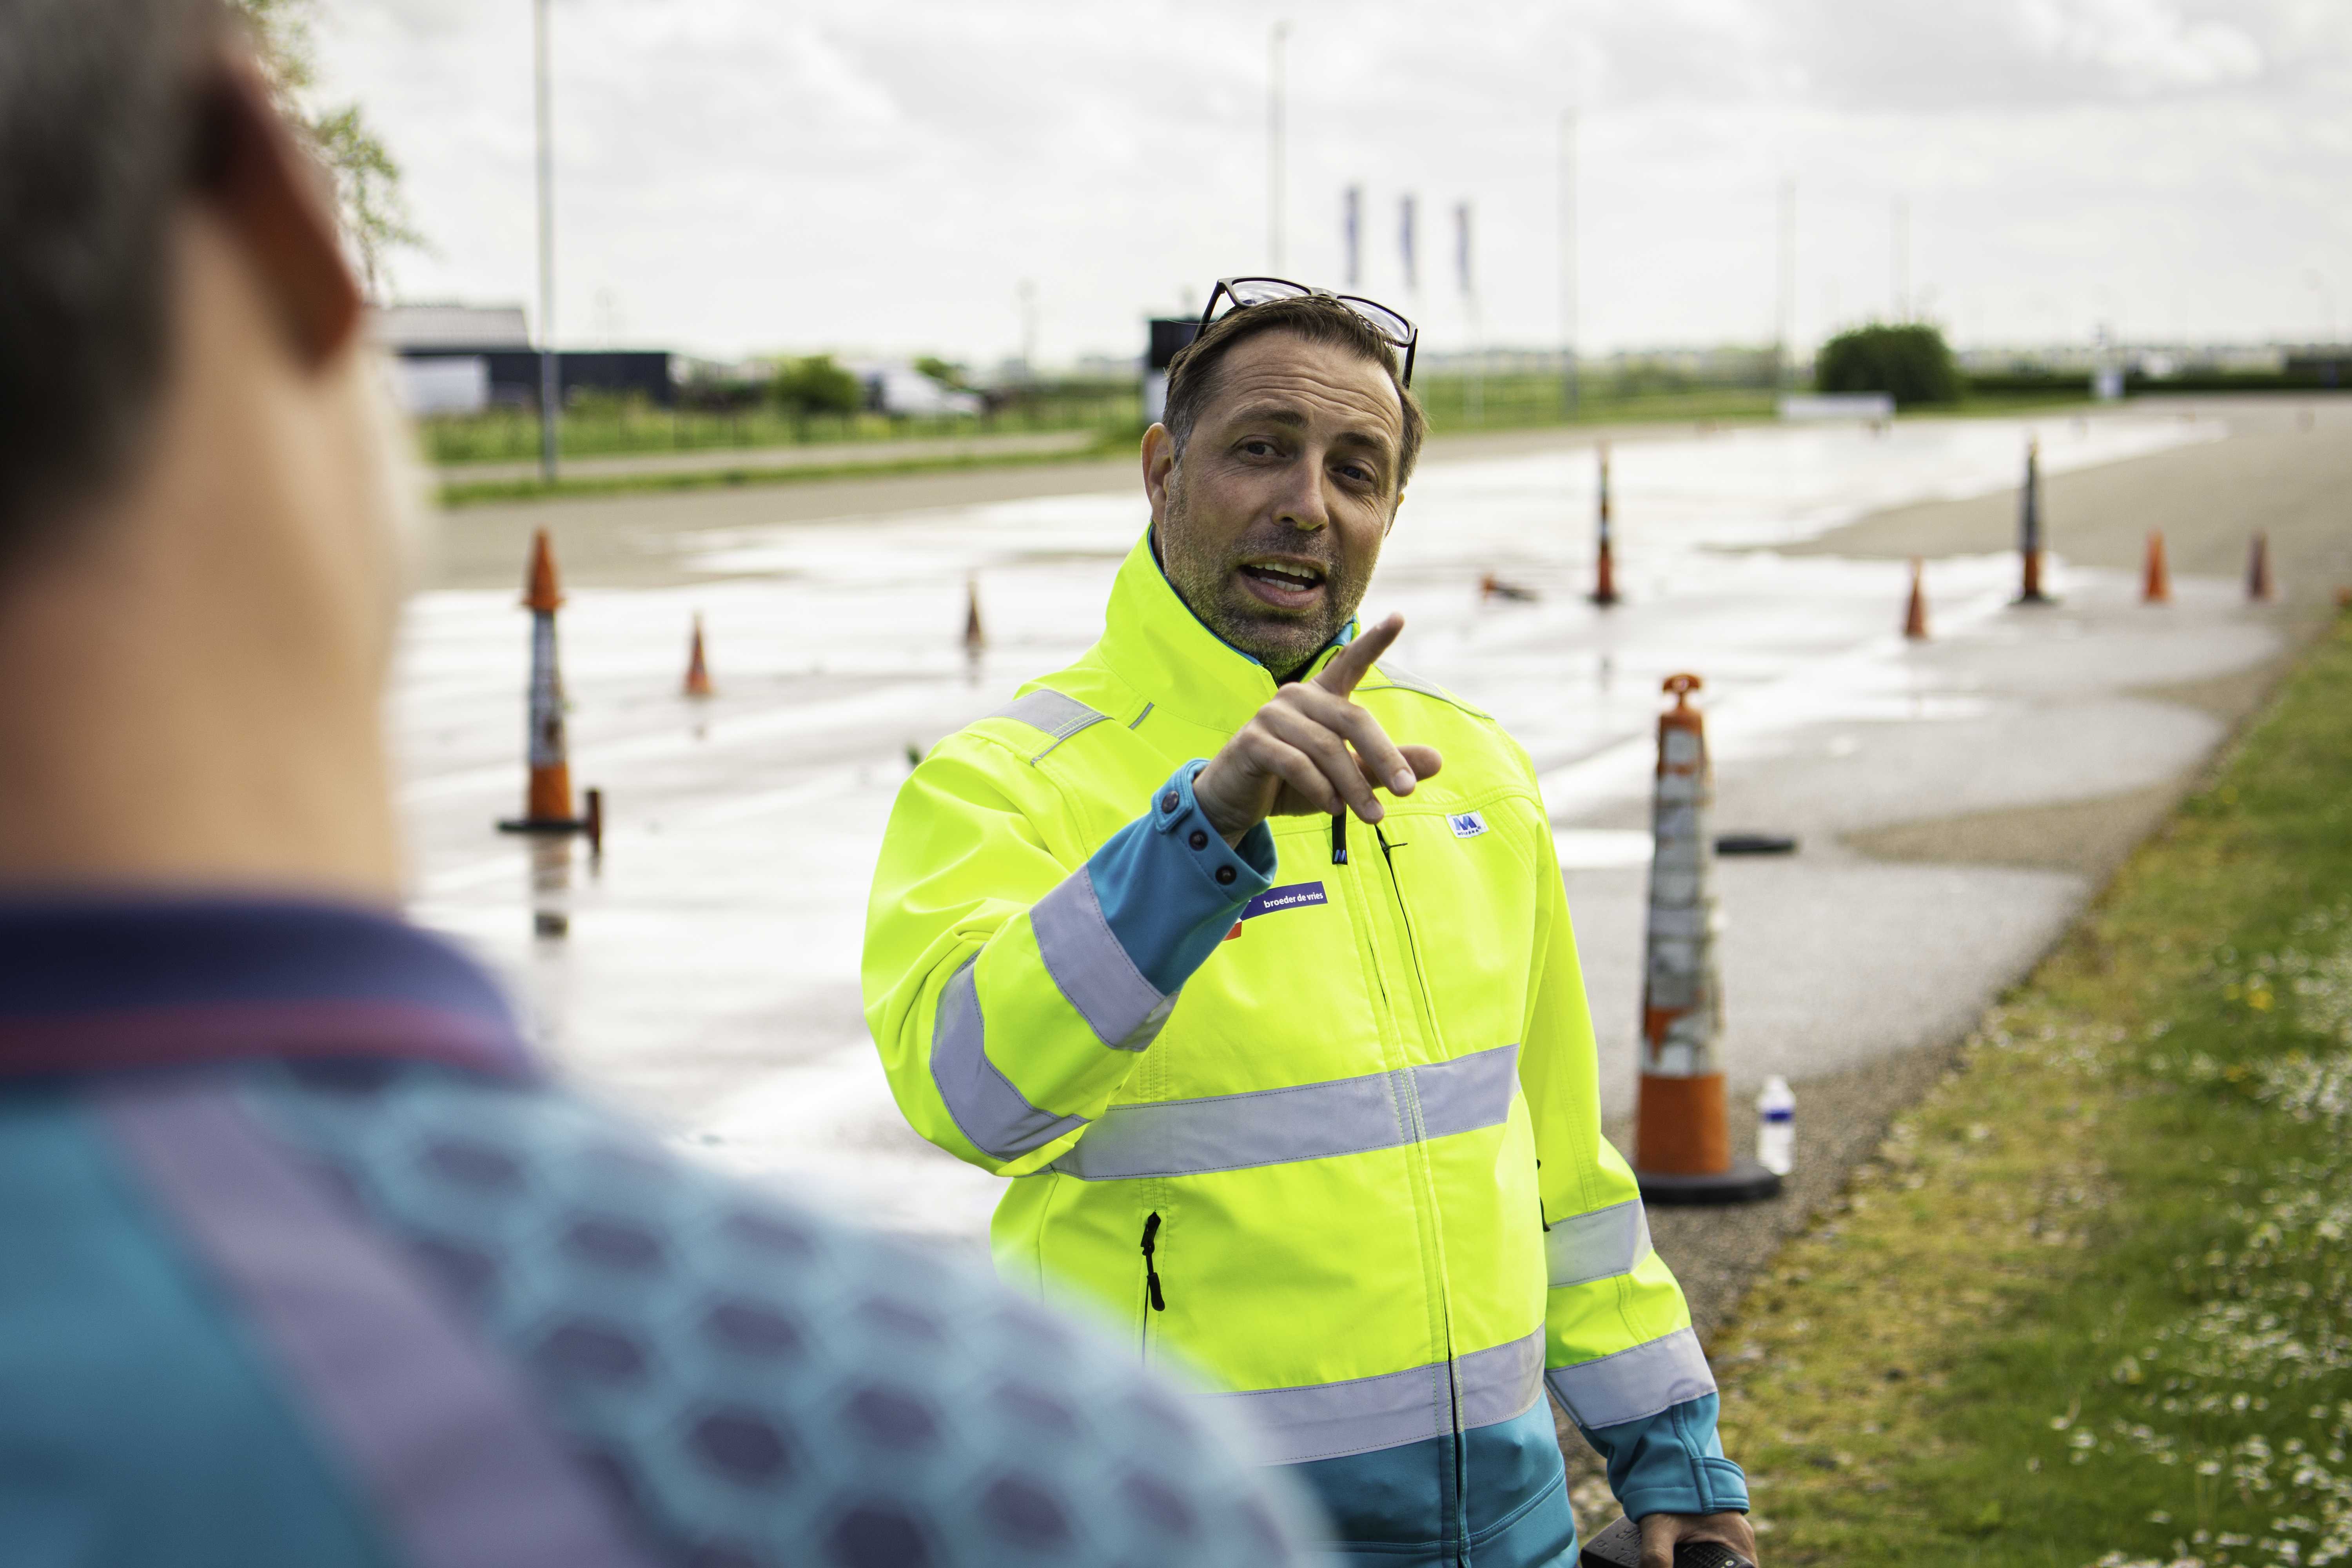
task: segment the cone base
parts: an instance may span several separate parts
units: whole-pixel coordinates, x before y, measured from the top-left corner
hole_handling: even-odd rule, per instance
[[[498,830],[506,833],[555,835],[583,833],[589,830],[589,822],[583,818],[558,818],[528,817],[499,820],[497,825]]]
[[[2053,605],[2060,602],[2055,596],[2038,592],[2029,595],[2021,594],[2009,602],[2013,606],[2040,605]]]
[[[1728,1171],[1698,1174],[1674,1174],[1634,1171],[1643,1202],[1666,1206],[1718,1205],[1758,1201],[1779,1196],[1782,1190],[1783,1178],[1752,1160],[1735,1160]]]

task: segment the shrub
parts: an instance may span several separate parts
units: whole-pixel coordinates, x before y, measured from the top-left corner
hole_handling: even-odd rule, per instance
[[[1898,406],[1956,402],[1960,395],[1960,384],[1953,357],[1938,329],[1927,324],[1871,325],[1838,335],[1822,345],[1816,357],[1816,382],[1823,393],[1884,393],[1891,395]]]
[[[851,372],[835,363],[830,355],[816,355],[790,362],[776,374],[772,390],[778,404],[789,413],[803,416],[821,414],[855,415],[862,410],[866,401],[864,385]]]

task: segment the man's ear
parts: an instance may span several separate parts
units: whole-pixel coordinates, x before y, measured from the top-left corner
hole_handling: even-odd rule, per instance
[[[198,139],[194,181],[197,197],[218,214],[250,259],[272,299],[299,363],[313,370],[341,353],[360,328],[362,300],[341,246],[326,175],[280,120],[255,65],[240,49],[229,45],[206,69],[197,89]]]
[[[1172,482],[1177,462],[1174,439],[1165,426],[1154,423],[1145,434],[1141,445],[1141,462],[1147,495],[1155,524],[1162,521],[1166,514],[1167,491]]]

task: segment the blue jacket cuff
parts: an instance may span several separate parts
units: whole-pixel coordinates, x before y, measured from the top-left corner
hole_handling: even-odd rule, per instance
[[[1749,1501],[1743,1471],[1724,1455],[1717,1429],[1718,1396],[1710,1393],[1673,1405],[1655,1415],[1601,1428],[1581,1428],[1586,1437],[1606,1459],[1611,1488],[1626,1515],[1637,1519],[1658,1513],[1687,1515],[1748,1510]]]
[[[1150,810],[1118,831],[1090,858],[1087,865],[1106,921],[1139,972],[1163,994],[1173,994],[1208,959],[1249,900],[1270,886],[1277,860],[1270,832],[1263,822],[1254,826],[1236,847],[1229,847],[1200,810],[1192,787],[1203,759],[1183,763],[1153,797]]]

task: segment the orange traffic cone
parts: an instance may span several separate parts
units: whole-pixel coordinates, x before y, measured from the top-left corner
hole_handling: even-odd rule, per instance
[[[2021,605],[2042,605],[2053,602],[2042,586],[2042,545],[2040,478],[2038,465],[2038,439],[2030,439],[2026,456],[2025,472],[2021,492],[2020,519],[2021,591],[2015,603]]]
[[[698,612],[693,618],[688,667],[683,684],[683,695],[689,698],[705,699],[714,696],[715,690],[707,665],[702,618]]]
[[[2143,597],[2143,603],[2153,605],[2168,604],[2171,599],[2168,564],[2163,535],[2160,530],[2151,530],[2147,536]]]
[[[1922,559],[1915,557],[1911,563],[1911,584],[1904,631],[1906,639],[1924,641],[1929,638],[1927,605],[1924,592],[1924,564]]]
[[[1591,602],[1605,608],[1619,602],[1613,580],[1613,540],[1609,446],[1604,442],[1598,445],[1599,477],[1597,517],[1598,535],[1595,584]]]
[[[2253,534],[2251,546],[2247,584],[2248,599],[2258,602],[2267,602],[2274,598],[2275,593],[2271,573],[2266,532],[2258,531]]]
[[[1660,717],[1642,1024],[1643,1040],[1633,1167],[1645,1200],[1661,1203],[1720,1203],[1772,1196],[1780,1191],[1780,1178],[1752,1160],[1735,1161],[1731,1155],[1724,1077],[1716,1051],[1723,1027],[1723,1003],[1714,940],[1718,922],[1712,884],[1713,851],[1707,819],[1713,787],[1702,717],[1686,700],[1702,681],[1695,675],[1675,674],[1664,682],[1675,705]]]
[[[536,531],[522,604],[532,615],[532,661],[529,691],[528,751],[529,773],[524,816],[499,822],[500,830],[524,832],[571,832],[582,830],[582,822],[574,816],[563,718],[564,700],[558,660],[555,615],[563,603],[548,531],[543,527]]]
[[[985,637],[982,620],[976,575],[968,578],[968,597],[967,618],[963,637],[963,645],[968,655],[976,658],[985,649]]]

